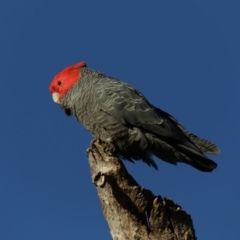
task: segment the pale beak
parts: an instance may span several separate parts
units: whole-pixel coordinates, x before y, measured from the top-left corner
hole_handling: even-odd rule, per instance
[[[59,104],[59,93],[55,92],[53,94],[52,92],[52,97],[54,102]]]

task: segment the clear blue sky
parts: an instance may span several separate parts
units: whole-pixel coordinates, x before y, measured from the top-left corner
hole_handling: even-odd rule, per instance
[[[111,239],[108,226],[103,216],[96,190],[92,184],[86,151],[92,136],[72,117],[67,117],[53,101],[48,90],[50,81],[62,68],[80,61],[85,60],[90,68],[98,70],[127,82],[139,89],[152,103],[175,116],[181,123],[196,134],[212,141],[220,147],[221,155],[213,158],[220,166],[212,173],[203,173],[183,164],[173,166],[158,160],[159,172],[140,162],[135,164],[127,163],[127,167],[130,172],[141,185],[152,190],[154,194],[171,198],[192,215],[198,239],[238,239],[240,234],[240,189],[239,128],[240,112],[239,107],[240,97],[240,1],[114,1],[10,0],[0,2],[0,55],[1,77],[0,180],[0,240],[20,240]]]

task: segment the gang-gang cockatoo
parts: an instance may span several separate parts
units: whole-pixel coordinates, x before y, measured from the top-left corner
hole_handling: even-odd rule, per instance
[[[157,166],[152,157],[153,155],[167,162],[176,165],[179,161],[190,165],[201,171],[210,172],[217,167],[217,164],[205,156],[204,153],[219,154],[219,150],[216,145],[206,140],[200,138],[186,130],[175,118],[162,110],[154,106],[137,90],[133,87],[123,82],[87,67],[85,62],[81,62],[64,69],[58,74],[54,78],[50,85],[50,89],[54,102],[58,103],[67,115],[73,115],[92,133],[95,138],[99,138],[110,142],[115,146],[118,157],[131,161],[136,160],[141,160],[157,169]]]

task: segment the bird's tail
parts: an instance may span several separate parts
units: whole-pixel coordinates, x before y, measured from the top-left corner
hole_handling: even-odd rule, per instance
[[[165,112],[161,111],[163,113],[167,115],[171,120],[173,122],[179,127],[184,135],[203,153],[216,154],[216,155],[221,153],[218,147],[213,143],[207,140],[201,138],[190,132],[181,124],[172,116],[169,114]]]
[[[198,151],[194,148],[192,148],[191,144],[186,144],[188,145],[182,144],[178,144],[177,148],[178,148],[182,156],[181,161],[182,159],[182,162],[186,163],[192,166],[201,171],[208,172],[210,172],[214,170],[217,166],[217,164],[213,161],[205,156],[205,155]]]
[[[174,164],[176,165],[178,162],[182,162],[192,166],[201,171],[208,172],[210,172],[214,170],[217,166],[217,164],[210,159],[208,158],[199,150],[197,146],[196,146],[190,142],[182,142],[184,143],[174,142],[168,143],[166,140],[162,141],[162,140],[158,138],[154,138],[153,136],[149,135],[147,135],[147,139],[148,137],[150,144],[151,142],[150,150],[154,155],[163,160],[169,163]]]
[[[165,114],[173,123],[177,125],[184,135],[203,153],[214,154],[220,154],[220,150],[219,149],[216,145],[209,141],[204,139],[200,138],[194,134],[190,132],[174,118],[174,117],[167,113],[159,109],[157,110],[161,112],[161,114]]]

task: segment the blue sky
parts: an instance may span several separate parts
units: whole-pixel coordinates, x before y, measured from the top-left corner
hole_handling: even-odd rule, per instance
[[[173,166],[158,160],[159,172],[140,162],[135,164],[126,163],[128,170],[140,184],[149,189],[155,194],[171,198],[185,209],[192,216],[198,239],[238,239],[240,234],[240,183],[239,136],[240,50],[240,1],[100,1],[88,1],[12,0],[0,2],[0,34],[1,98],[0,171],[0,240],[97,239],[111,239],[108,226],[103,216],[95,188],[91,181],[86,151],[92,136],[72,117],[67,117],[52,100],[48,89],[50,81],[62,68],[82,60],[86,61],[89,67],[127,82],[134,86],[144,94],[153,104],[175,116],[183,125],[196,134],[212,141],[220,147],[222,155],[211,158],[220,165],[212,174],[200,172],[184,164]]]

